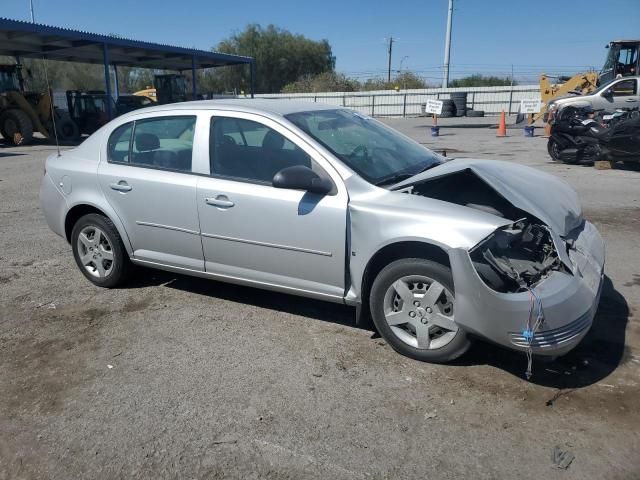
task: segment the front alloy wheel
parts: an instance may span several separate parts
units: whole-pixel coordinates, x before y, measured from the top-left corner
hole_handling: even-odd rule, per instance
[[[419,275],[401,277],[389,286],[385,295],[384,306],[385,319],[394,334],[405,343],[415,348],[424,349],[436,349],[445,346],[452,341],[458,331],[458,327],[454,321],[454,296],[443,285],[431,278]]]
[[[409,258],[395,261],[386,266],[378,275],[372,285],[370,297],[370,307],[374,323],[381,336],[397,351],[402,354],[418,360],[438,363],[450,361],[463,354],[471,345],[465,331],[455,322],[455,295],[451,270],[445,266],[425,259]]]

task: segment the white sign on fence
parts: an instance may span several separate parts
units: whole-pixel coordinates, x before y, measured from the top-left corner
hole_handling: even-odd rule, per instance
[[[532,114],[540,112],[542,106],[540,99],[522,99],[520,106],[520,113],[528,114]]]
[[[427,113],[440,115],[442,113],[443,103],[442,101],[438,100],[431,99],[427,99],[426,104],[425,112]]]

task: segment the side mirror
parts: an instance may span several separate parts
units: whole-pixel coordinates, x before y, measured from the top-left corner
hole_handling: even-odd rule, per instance
[[[612,88],[608,88],[603,92],[603,96],[607,98],[613,97],[613,93],[614,93]]]
[[[274,175],[272,182],[272,187],[286,189],[303,190],[312,193],[321,194],[325,195],[332,191],[333,185],[329,179],[321,177],[308,167],[300,165],[288,167],[281,170]]]

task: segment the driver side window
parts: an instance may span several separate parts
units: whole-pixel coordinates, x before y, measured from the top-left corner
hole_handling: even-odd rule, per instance
[[[275,174],[284,168],[299,165],[306,166],[314,170],[318,170],[310,156],[288,139],[278,132],[260,123],[244,119],[228,117],[212,117],[210,131],[210,170],[212,176],[251,182],[270,184]]]
[[[636,95],[637,91],[637,81],[634,79],[630,79],[626,80],[623,80],[616,83],[610,88],[614,96],[618,97],[627,96],[631,96]]]

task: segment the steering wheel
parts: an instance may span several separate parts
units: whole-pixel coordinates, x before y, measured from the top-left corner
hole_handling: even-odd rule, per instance
[[[360,155],[365,158],[368,158],[368,149],[363,145],[359,145],[347,156],[352,157],[354,157]]]

